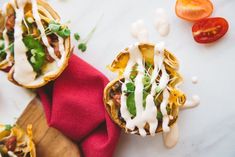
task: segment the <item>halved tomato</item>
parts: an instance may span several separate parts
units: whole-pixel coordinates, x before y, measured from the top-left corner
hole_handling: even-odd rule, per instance
[[[175,8],[176,15],[181,18],[185,20],[192,21],[197,21],[210,16],[213,10],[213,5],[210,0],[177,0]]]
[[[228,30],[229,26],[228,21],[227,23],[226,19],[220,17],[217,17],[213,18],[209,18],[201,20],[195,23],[192,28],[193,36],[195,41],[199,43],[210,43],[215,41],[219,39],[225,35]]]

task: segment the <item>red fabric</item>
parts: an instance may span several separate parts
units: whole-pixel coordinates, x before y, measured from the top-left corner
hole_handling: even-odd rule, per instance
[[[43,104],[48,122],[49,125],[56,128],[69,137],[80,144],[84,157],[110,157],[112,156],[120,134],[120,130],[112,121],[105,110],[103,103],[103,90],[108,81],[106,77],[94,68],[73,54],[70,59],[68,67],[57,80],[38,90],[39,95]]]

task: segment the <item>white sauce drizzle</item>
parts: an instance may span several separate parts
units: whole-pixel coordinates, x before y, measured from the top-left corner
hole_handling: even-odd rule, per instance
[[[59,50],[61,54],[61,58],[60,59],[55,55],[54,50],[50,45],[46,35],[45,30],[41,21],[41,20],[38,9],[44,12],[48,18],[54,20],[54,19],[48,11],[42,7],[37,5],[37,0],[10,0],[9,4],[14,8],[16,16],[14,30],[14,63],[15,63],[14,70],[14,74],[13,76],[16,81],[21,84],[27,84],[33,82],[35,79],[37,74],[34,72],[33,68],[29,62],[26,55],[27,49],[22,40],[23,39],[22,34],[23,34],[22,25],[22,21],[24,21],[24,8],[26,4],[31,2],[32,4],[32,10],[34,18],[41,35],[43,43],[46,46],[50,56],[58,63],[57,66],[61,66],[66,57],[65,49],[64,44],[64,39],[61,37],[57,35],[59,44]],[[5,28],[3,32],[3,36],[5,47],[9,47],[9,39],[7,33],[7,29]],[[10,60],[11,53],[9,49],[5,49],[7,54],[6,60]],[[8,3],[5,3],[3,9],[3,13],[5,17],[6,13]]]
[[[166,11],[162,8],[157,8],[159,9],[156,9],[155,15],[156,17],[154,23],[156,29],[162,37],[164,37],[168,35],[170,31],[170,26],[167,15]]]
[[[198,82],[198,77],[197,76],[193,76],[191,79],[193,84],[197,84]]]
[[[16,155],[11,151],[9,151],[7,152],[10,157],[17,157],[17,155]]]
[[[200,97],[197,95],[193,95],[191,100],[187,100],[184,105],[185,106],[183,106],[179,109],[189,109],[197,107],[200,103]]]
[[[137,44],[134,45],[129,48],[129,53],[130,57],[124,72],[124,76],[125,80],[122,86],[121,105],[120,109],[121,115],[126,122],[126,128],[133,131],[137,127],[141,136],[146,136],[147,134],[144,128],[147,122],[150,128],[150,135],[154,136],[158,126],[157,113],[157,108],[154,101],[154,97],[156,93],[157,84],[156,79],[161,69],[162,75],[158,86],[162,89],[164,89],[163,95],[163,100],[160,106],[163,117],[163,131],[167,132],[170,130],[168,125],[169,123],[169,117],[167,114],[166,107],[168,102],[169,94],[168,90],[166,89],[169,79],[169,77],[166,71],[163,63],[164,57],[164,43],[160,43],[158,49],[155,45],[154,60],[154,68],[153,73],[151,77],[151,83],[152,85],[151,92],[146,98],[146,106],[144,110],[143,103],[143,92],[144,88],[143,81],[145,70],[143,63],[142,55]],[[132,120],[131,115],[128,110],[126,102],[127,98],[124,92],[126,89],[126,84],[131,81],[129,78],[133,67],[137,62],[137,69],[138,73],[135,79],[135,95],[136,115]]]
[[[135,22],[131,25],[131,33],[134,38],[138,39],[139,42],[144,42],[148,41],[148,30],[146,28],[143,20],[139,20]]]
[[[165,145],[167,148],[171,148],[175,146],[177,144],[179,137],[179,132],[178,125],[176,122],[171,128],[170,132],[165,133],[164,131],[163,134],[163,140],[165,144]]]
[[[27,51],[27,49],[23,42],[23,38],[22,36],[23,32],[22,27],[22,23],[24,16],[24,6],[26,5],[27,1],[28,0],[21,0],[23,1],[18,1],[18,8],[17,8],[15,3],[13,2],[11,3],[15,10],[16,14],[15,24],[14,29],[14,52],[18,52],[14,54],[15,66],[13,67],[15,67],[13,76],[16,81],[21,84],[25,84],[34,81],[36,74],[33,70],[32,66],[31,65],[28,61],[26,53]]]
[[[32,4],[32,9],[33,15],[35,19],[35,21],[39,30],[40,30],[42,40],[45,45],[46,46],[49,53],[52,58],[56,61],[58,61],[59,60],[57,56],[55,55],[54,50],[50,45],[48,41],[47,37],[45,33],[45,30],[41,21],[41,19],[39,15],[37,1],[35,0],[31,0]]]

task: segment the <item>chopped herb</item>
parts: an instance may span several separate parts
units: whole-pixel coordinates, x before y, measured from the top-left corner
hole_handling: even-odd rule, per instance
[[[11,125],[5,125],[5,130],[9,131],[13,128],[12,127]]]
[[[81,43],[78,45],[78,49],[82,51],[83,52],[85,52],[87,48],[86,43]]]
[[[150,62],[146,62],[145,64],[147,69],[149,69],[153,68],[153,66]]]
[[[143,81],[142,79],[144,86],[144,88],[147,92],[149,88],[150,88],[151,84],[151,78],[147,75],[146,75],[143,77]]]
[[[161,112],[159,110],[157,113],[157,118],[160,122],[162,120],[163,116]]]
[[[24,43],[27,48],[29,49],[30,55],[31,56],[29,60],[35,72],[40,72],[42,66],[43,66],[46,56],[45,58],[45,54],[44,49],[39,40],[33,38],[33,36],[29,35],[25,37],[24,36],[23,41]]]
[[[87,36],[82,40],[81,41],[78,46],[78,49],[83,52],[85,52],[87,49],[87,44],[95,32],[99,23],[101,20],[103,16],[103,14],[97,22],[93,29],[89,32]],[[77,41],[80,40],[80,35],[77,33],[75,33],[74,36]]]
[[[14,43],[12,43],[12,45],[11,43],[9,47],[8,47],[11,53],[14,54]]]
[[[128,91],[134,91],[135,90],[135,86],[134,83],[130,82],[126,84],[126,87]]]
[[[136,111],[135,100],[134,96],[135,98],[135,94],[134,93],[130,93],[127,98],[127,102],[126,102],[127,104],[127,108],[131,115],[133,115],[135,118],[136,114]]]
[[[166,109],[168,114],[172,113],[171,112],[171,110],[170,106],[167,106]]]
[[[54,21],[50,21],[48,28],[46,30],[46,34],[48,34],[55,33],[64,38],[67,37],[69,37],[71,33],[67,26],[62,26],[61,24]]]
[[[5,47],[4,40],[0,40],[0,50],[3,50]]]
[[[76,34],[75,32],[74,37],[78,42],[80,39],[80,35],[77,33]]]
[[[156,93],[159,93],[161,90],[160,86],[157,86],[155,90]]]
[[[69,29],[67,27],[63,28],[63,29],[58,31],[57,34],[62,37],[65,38],[65,37],[69,37],[71,33]]]

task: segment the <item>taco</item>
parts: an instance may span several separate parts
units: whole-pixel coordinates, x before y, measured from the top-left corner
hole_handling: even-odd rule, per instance
[[[5,125],[0,125],[0,157],[36,157],[35,145],[34,144],[32,140],[32,126],[30,125],[28,126],[27,133],[17,126]]]
[[[10,67],[8,79],[18,85],[28,88],[38,88],[57,78],[67,66],[70,54],[70,31],[68,27],[60,23],[60,17],[50,5],[45,0],[11,0],[4,5],[0,15],[0,69]]]
[[[104,91],[104,100],[106,109],[113,120],[116,123],[128,133],[134,134],[138,134],[142,136],[150,135],[154,135],[159,132],[169,132],[172,125],[176,122],[178,117],[179,107],[184,105],[186,98],[185,94],[178,89],[178,84],[182,82],[182,78],[178,72],[179,64],[175,56],[165,49],[163,43],[156,44],[156,45],[149,43],[138,43],[131,46],[118,54],[116,58],[109,67],[111,71],[119,73],[119,77],[107,85]]]

